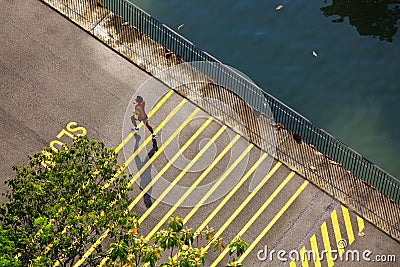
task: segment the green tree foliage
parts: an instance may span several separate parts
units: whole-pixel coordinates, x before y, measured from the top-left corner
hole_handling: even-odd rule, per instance
[[[128,235],[119,235],[123,238],[109,245],[107,266],[112,267],[116,266],[123,267],[132,267],[145,266],[148,264],[153,267],[157,265],[163,267],[199,267],[204,266],[207,253],[207,245],[214,245],[214,252],[220,253],[224,248],[222,237],[214,238],[214,229],[209,227],[199,232],[194,232],[188,227],[183,228],[183,219],[178,216],[169,218],[168,224],[168,228],[160,230],[155,234],[151,240],[147,240],[135,231],[128,232]],[[237,238],[228,245],[231,252],[230,254],[234,253],[239,257],[245,250],[248,244],[239,238]],[[238,262],[230,262],[225,266],[243,266]],[[168,251],[170,252],[162,257],[162,251]]]
[[[231,256],[235,254],[238,259],[243,253],[244,253],[248,246],[248,243],[243,240],[239,237],[236,237],[233,241],[229,243],[228,247],[229,249],[229,255]],[[235,257],[234,258],[235,260]]]
[[[67,266],[78,256],[82,256],[87,246],[95,241],[97,236],[107,228],[111,227],[112,234],[116,235],[119,231],[118,227],[124,227],[132,224],[132,219],[128,220],[125,211],[128,205],[127,186],[128,182],[127,175],[120,171],[120,167],[117,163],[117,157],[113,149],[106,148],[103,141],[90,140],[85,137],[77,137],[70,146],[66,145],[62,149],[55,152],[49,148],[45,149],[45,153],[37,153],[30,157],[27,165],[13,167],[17,175],[6,182],[10,189],[6,194],[7,202],[2,203],[0,207],[0,223],[3,227],[1,234],[1,242],[8,246],[12,245],[13,249],[7,250],[5,257],[15,257],[21,262],[22,266],[47,266],[60,258],[64,259],[62,266]],[[89,263],[94,260],[94,256],[88,259]],[[108,186],[112,180],[112,186]]]
[[[21,266],[21,262],[17,259],[13,257],[16,255],[16,249],[15,244],[14,242],[10,240],[9,231],[4,229],[1,225],[0,228],[0,267],[5,267],[12,266],[17,267]]]

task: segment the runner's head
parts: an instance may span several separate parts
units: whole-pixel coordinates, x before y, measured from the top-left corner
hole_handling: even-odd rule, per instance
[[[140,104],[141,102],[142,104],[143,98],[141,96],[137,96],[135,100],[135,102]]]

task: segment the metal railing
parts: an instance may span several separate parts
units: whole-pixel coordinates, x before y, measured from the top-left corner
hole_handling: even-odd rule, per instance
[[[134,62],[151,73],[162,71],[161,62],[165,57],[159,58],[155,57],[156,52],[149,52],[148,47],[156,44],[175,55],[177,60],[181,62],[207,62],[207,64],[195,64],[190,66],[214,81],[223,81],[223,89],[219,88],[218,95],[227,94],[226,90],[230,91],[233,95],[239,98],[238,106],[245,110],[248,105],[254,110],[255,116],[273,118],[277,125],[284,129],[277,134],[278,143],[274,146],[274,156],[310,180],[331,195],[343,202],[362,216],[382,229],[394,238],[400,241],[400,181],[386,172],[340,141],[283,103],[267,93],[243,76],[233,71],[227,71],[226,67],[218,60],[197,47],[192,43],[132,3],[125,0],[102,0],[103,5],[113,12],[104,14],[94,0],[43,0],[54,7],[53,3],[57,2],[57,10],[64,9],[63,14],[75,21],[79,19],[86,20],[83,27],[99,38],[96,27],[106,20],[113,25],[115,32],[124,32],[109,39],[100,38],[119,52],[128,57],[140,57],[142,63]],[[271,151],[270,129],[265,125],[251,127],[247,124],[243,124],[243,120],[237,120],[235,123],[240,125],[254,143],[267,152]],[[222,120],[230,125],[235,118],[213,103],[202,103],[203,107],[209,105],[213,107],[205,110],[218,110],[218,114],[223,113]],[[139,48],[134,48],[135,41],[127,37],[139,34],[141,34],[138,44]],[[117,18],[134,26],[129,30],[123,28]],[[187,86],[184,90],[191,91],[200,98],[205,96]],[[121,49],[121,40],[117,41],[119,37],[130,43]],[[82,9],[82,3],[90,3],[86,9]],[[294,138],[298,145],[293,144],[293,136]],[[186,73],[177,73],[175,77]],[[170,80],[167,84],[172,85]]]

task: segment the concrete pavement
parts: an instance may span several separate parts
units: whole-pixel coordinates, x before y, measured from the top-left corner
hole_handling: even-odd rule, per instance
[[[271,249],[289,251],[294,249],[300,251],[302,247],[311,248],[310,239],[314,236],[319,250],[324,250],[327,235],[333,250],[337,234],[334,227],[339,227],[342,237],[349,241],[349,234],[342,206],[310,183],[297,193],[306,180],[298,175],[289,178],[290,170],[282,164],[255,194],[249,190],[252,178],[259,176],[263,179],[278,162],[268,156],[264,158],[253,175],[236,188],[247,172],[263,157],[263,153],[249,144],[242,136],[235,139],[237,133],[225,128],[220,136],[193,165],[167,196],[157,203],[164,191],[217,133],[222,126],[216,119],[203,126],[211,116],[200,110],[191,118],[189,117],[198,107],[188,101],[179,106],[184,99],[175,93],[170,94],[162,105],[157,106],[170,90],[100,42],[41,2],[34,0],[18,0],[12,1],[0,0],[1,5],[0,18],[0,89],[2,93],[0,109],[0,132],[1,191],[5,191],[4,180],[13,175],[12,165],[27,163],[26,155],[40,150],[55,140],[68,142],[68,136],[60,134],[71,121],[86,129],[89,136],[96,139],[104,139],[109,147],[116,147],[131,133],[129,120],[132,96],[142,94],[147,102],[147,111],[158,109],[149,121],[156,127],[163,124],[169,114],[176,113],[160,130],[157,146],[161,152],[153,158],[152,164],[137,177],[138,184],[132,194],[133,202],[140,195],[139,184],[143,188],[172,160],[179,150],[190,140],[191,144],[151,188],[153,211],[147,214],[148,209],[141,197],[133,210],[144,217],[141,229],[144,233],[150,233],[175,206],[174,213],[186,217],[192,212],[194,207],[232,166],[232,170],[215,192],[188,220],[189,227],[196,228],[206,221],[217,230],[227,228],[221,234],[227,242],[247,227],[248,222],[253,222],[241,236],[248,242],[256,245],[243,262],[245,266],[288,266],[289,262],[261,260],[257,258],[258,252],[267,246]],[[359,218],[350,211],[350,219],[355,238],[348,249],[370,250],[375,254],[395,254],[398,262],[400,255],[400,245],[365,221],[364,237],[358,237]],[[140,138],[131,137],[120,154],[121,164],[143,145],[150,133],[143,126],[139,133]],[[138,173],[146,162],[154,144],[148,141],[129,165],[129,169],[133,174]],[[222,152],[229,147],[225,156],[221,158],[178,208],[176,204]],[[376,262],[336,262],[335,266],[377,266]],[[211,266],[218,257],[210,252],[205,266]],[[397,266],[397,263],[380,263],[381,266]],[[203,129],[194,140],[190,139],[199,129]],[[336,224],[332,218],[334,212],[338,218]],[[237,190],[232,197],[226,199],[233,190]],[[185,125],[180,131],[175,133],[181,125]],[[242,154],[244,159],[235,162]],[[327,266],[327,262],[322,260],[322,266]],[[326,235],[322,230],[326,224]]]

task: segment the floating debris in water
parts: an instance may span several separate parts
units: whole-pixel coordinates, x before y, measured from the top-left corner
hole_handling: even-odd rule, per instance
[[[280,10],[283,9],[284,6],[282,5],[278,5],[276,8],[276,10]]]
[[[179,31],[184,25],[185,24],[182,24],[178,26],[177,30]]]
[[[312,52],[312,54],[314,57],[318,57],[318,55],[314,49]]]

